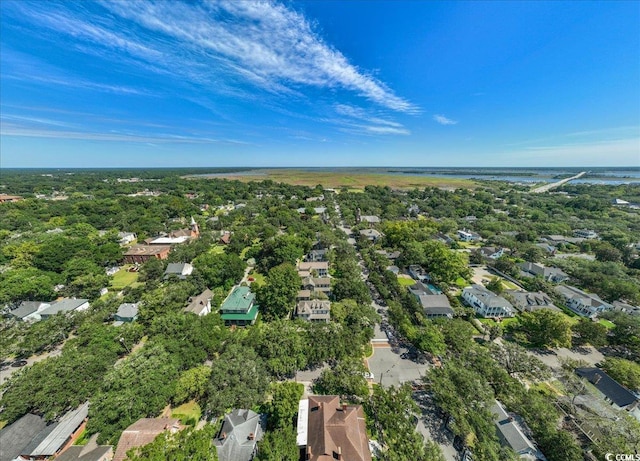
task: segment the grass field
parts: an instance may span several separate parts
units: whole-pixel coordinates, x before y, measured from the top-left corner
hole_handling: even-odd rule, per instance
[[[518,322],[518,321],[517,317],[512,317],[508,318],[505,318],[499,323],[492,319],[484,318],[478,318],[478,320],[482,323],[486,325],[494,325],[498,324],[504,328],[513,323]]]
[[[136,282],[139,276],[139,272],[129,272],[128,270],[132,265],[125,265],[117,272],[113,275],[113,279],[111,283],[111,288],[114,290],[121,290],[130,285]]]
[[[225,174],[224,178],[245,181],[257,181],[270,180],[297,185],[312,186],[321,185],[328,188],[338,188],[347,187],[349,191],[361,191],[366,185],[381,186],[388,186],[394,188],[407,189],[429,187],[456,188],[475,188],[475,183],[469,180],[454,178],[444,178],[424,176],[413,176],[367,173],[361,173],[314,171],[308,171],[284,169],[272,169],[270,170],[262,170],[262,174]]]
[[[411,286],[415,284],[415,282],[413,279],[405,277],[398,277],[398,281],[401,286],[405,286],[406,287]]]
[[[501,279],[502,284],[505,289],[513,290],[517,290],[518,288],[518,286],[511,282],[507,280],[503,279]]]
[[[187,424],[191,423],[195,425],[199,421],[201,414],[201,409],[197,402],[193,400],[171,410],[171,416],[175,418],[179,418],[183,424]]]
[[[257,286],[259,286],[264,285],[265,281],[265,276],[262,274],[254,271],[249,274],[249,278],[250,277],[254,278],[254,281],[251,283]]]

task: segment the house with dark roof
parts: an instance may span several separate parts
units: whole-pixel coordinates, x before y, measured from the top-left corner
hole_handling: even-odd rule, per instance
[[[247,286],[235,286],[232,290],[222,304],[220,308],[221,317],[227,327],[232,325],[239,326],[253,325],[258,315],[258,307],[255,303],[255,296]]]
[[[489,246],[485,247],[479,248],[479,252],[482,257],[487,259],[491,259],[496,260],[504,255],[504,248],[498,247]]]
[[[361,405],[354,405],[340,404],[340,396],[310,396],[300,402],[299,409],[297,442],[299,447],[304,454],[304,459],[310,461],[327,461],[332,460],[355,461],[371,461],[371,453],[369,447],[364,412]]]
[[[509,301],[502,297],[495,294],[481,285],[475,284],[474,285],[464,288],[462,298],[474,309],[476,313],[484,317],[491,318],[513,317],[515,315],[513,307]]]
[[[200,295],[193,297],[189,298],[189,304],[184,308],[185,312],[190,312],[195,314],[199,316],[208,315],[211,311],[211,301],[213,297],[213,292],[207,288]]]
[[[266,428],[266,415],[258,414],[251,410],[243,409],[235,409],[225,416],[222,426],[218,435],[214,442],[216,448],[219,461],[251,461],[257,453],[257,442],[262,439]]]
[[[305,262],[318,262],[325,261],[327,260],[327,256],[328,250],[327,248],[322,248],[318,249],[312,249],[305,257]]]
[[[515,418],[509,415],[503,405],[496,399],[490,410],[493,415],[499,440],[501,444],[510,448],[518,455],[520,459],[529,461],[544,460],[546,459],[542,453],[533,442],[524,432],[522,428]]]
[[[113,461],[125,461],[128,450],[144,446],[150,443],[160,434],[166,431],[170,431],[171,433],[175,433],[185,428],[180,423],[179,419],[171,418],[142,418],[131,425],[124,430],[118,442]]]
[[[139,307],[139,303],[122,303],[118,308],[117,312],[114,315],[114,320],[116,325],[120,325],[123,323],[133,322],[137,319]]]
[[[90,307],[89,300],[87,299],[65,298],[61,300],[51,303],[51,305],[38,313],[41,319],[46,319],[56,314],[61,312],[84,311]]]
[[[48,459],[58,455],[65,451],[78,437],[85,427],[88,413],[88,401],[76,409],[67,413],[60,418],[58,422],[45,427],[29,444],[20,450],[20,459],[29,460],[37,460]]]
[[[175,276],[182,280],[186,279],[190,275],[192,274],[193,270],[193,266],[189,263],[169,263],[165,271],[164,276],[165,280],[171,276]]]
[[[29,445],[37,446],[55,426],[55,422],[48,427],[46,422],[43,417],[32,414],[26,414],[10,425],[3,428],[0,432],[0,461],[14,461]]]
[[[638,408],[640,400],[632,392],[612,378],[604,371],[598,368],[584,367],[586,368],[578,368],[575,370],[578,375],[586,379],[598,389],[603,395],[606,401],[616,408],[631,411]]]

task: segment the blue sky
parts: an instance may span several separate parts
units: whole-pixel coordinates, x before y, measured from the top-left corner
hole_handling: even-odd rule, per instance
[[[0,167],[267,166],[640,166],[640,3],[633,1],[507,2],[345,1],[276,2],[222,1],[108,1],[92,2],[5,0],[0,1]]]

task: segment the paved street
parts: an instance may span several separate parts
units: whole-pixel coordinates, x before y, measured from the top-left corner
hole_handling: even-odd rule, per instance
[[[384,387],[397,386],[403,383],[421,379],[425,374],[428,368],[428,365],[414,362],[410,360],[401,358],[400,354],[408,351],[404,348],[398,348],[396,353],[387,345],[374,345],[374,355],[368,359],[368,365],[370,370],[374,375],[374,381]]]

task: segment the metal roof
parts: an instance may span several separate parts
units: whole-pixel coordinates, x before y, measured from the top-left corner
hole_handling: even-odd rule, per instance
[[[30,453],[24,453],[32,457],[43,456],[53,456],[63,446],[68,439],[77,429],[87,417],[89,404],[90,403],[86,402],[75,410],[67,413],[61,418],[58,424],[40,444]]]

